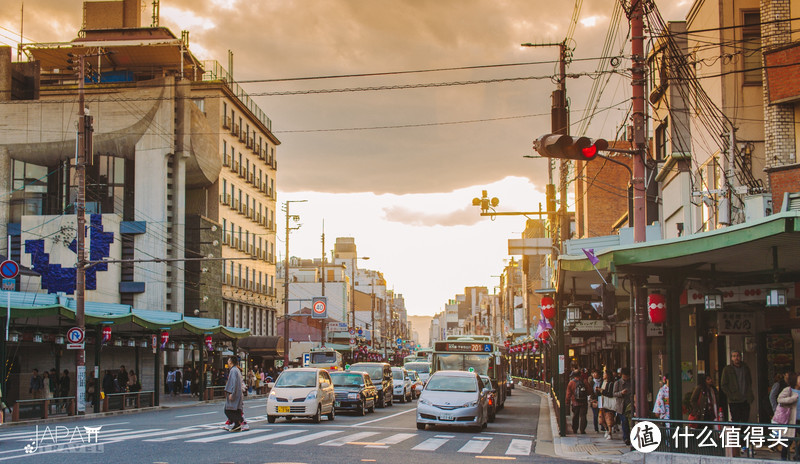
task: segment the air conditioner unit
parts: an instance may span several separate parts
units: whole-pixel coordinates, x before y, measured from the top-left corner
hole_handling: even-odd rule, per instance
[[[772,197],[770,193],[765,193],[753,195],[745,196],[743,201],[745,212],[745,221],[749,222],[766,217],[773,213]]]

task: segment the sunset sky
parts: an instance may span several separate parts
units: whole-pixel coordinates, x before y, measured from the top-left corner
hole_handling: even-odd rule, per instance
[[[390,287],[403,294],[410,314],[433,315],[466,286],[486,285],[491,293],[507,258],[507,238],[518,238],[526,218],[482,218],[470,201],[484,189],[501,200],[497,211],[533,211],[544,201],[547,161],[522,157],[533,154],[532,141],[550,128],[550,98],[558,53],[557,47],[527,48],[519,44],[559,42],[565,38],[574,9],[572,2],[489,0],[206,0],[161,0],[161,23],[179,37],[181,30],[190,30],[190,49],[200,60],[216,60],[227,68],[228,49],[234,52],[234,76],[272,120],[273,130],[282,143],[278,150],[278,201],[306,199],[307,203],[293,204],[291,213],[301,215],[302,229],[292,233],[290,254],[306,258],[319,257],[323,219],[328,251],[338,236],[355,237],[359,253],[372,259],[359,265],[382,271]],[[74,40],[81,25],[82,2],[77,0],[28,0],[24,2],[24,43]],[[598,109],[584,135],[613,139],[629,108],[630,81],[622,75],[630,65],[625,15],[611,55],[616,56],[624,44],[623,60],[604,88]],[[592,73],[597,69],[615,0],[584,0],[572,42],[574,60],[567,73]],[[567,80],[573,134],[578,132],[594,77],[582,75]],[[21,2],[8,0],[0,11],[0,43],[14,46],[19,40]],[[659,3],[665,20],[683,20],[691,2],[684,0]],[[268,96],[268,92],[348,89],[347,91]],[[143,25],[150,25],[152,2],[143,3]],[[280,226],[276,247],[283,259],[283,232]],[[433,83],[436,87],[396,88]],[[396,87],[388,90],[357,90],[376,87]],[[371,76],[318,78],[356,74]],[[514,78],[510,81],[470,83]]]

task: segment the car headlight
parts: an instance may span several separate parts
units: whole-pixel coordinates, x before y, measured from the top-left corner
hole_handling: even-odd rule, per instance
[[[432,405],[432,404],[429,400],[422,398],[420,398],[419,401],[420,404],[428,405]]]
[[[276,395],[277,395],[275,390],[271,390],[269,394],[269,397],[276,397]]]
[[[355,400],[359,399],[360,396],[359,393],[349,393],[348,395],[348,399],[352,399]]]
[[[462,407],[473,407],[478,405],[478,401],[472,401],[474,402],[469,402],[464,404]]]
[[[311,392],[307,395],[306,400],[312,400],[317,398],[317,392],[316,390]]]

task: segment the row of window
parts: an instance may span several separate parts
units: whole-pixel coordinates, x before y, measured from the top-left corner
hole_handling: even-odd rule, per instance
[[[270,336],[275,335],[276,314],[274,310],[242,304],[230,302],[223,302],[223,317],[224,325],[236,327],[249,328],[252,335],[265,336]]]
[[[241,263],[230,262],[225,275],[225,284],[270,296],[276,296],[275,281],[275,277],[254,268],[253,269]]]
[[[244,229],[240,226],[236,226],[234,222],[230,221],[230,228],[228,228],[228,220],[224,217],[222,221],[223,229],[223,243],[235,249],[249,254],[274,265],[275,245],[262,234],[251,233],[249,229]]]
[[[232,108],[228,117],[227,102],[223,102],[222,124],[223,128],[230,130],[231,135],[235,136],[249,149],[274,170],[277,169],[277,163],[275,157],[275,147],[266,142],[262,136],[258,134],[254,127],[252,131],[249,123],[240,116],[237,118],[235,110]]]

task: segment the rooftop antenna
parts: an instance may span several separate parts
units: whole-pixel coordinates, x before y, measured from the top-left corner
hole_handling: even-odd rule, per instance
[[[153,0],[153,4],[152,2],[153,7],[152,20],[151,27],[159,27],[160,13],[160,4],[159,0]]]
[[[21,2],[21,6],[20,27],[20,39],[19,44],[17,48],[17,62],[21,62],[22,49],[23,39],[24,14],[24,2]]]

